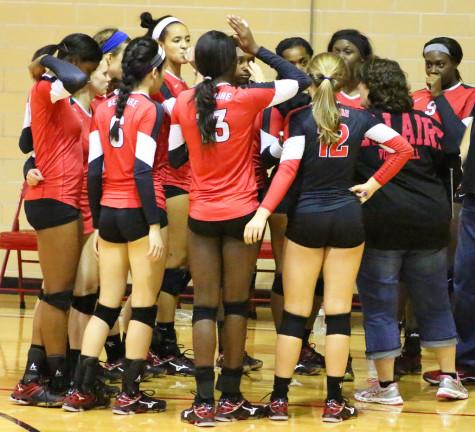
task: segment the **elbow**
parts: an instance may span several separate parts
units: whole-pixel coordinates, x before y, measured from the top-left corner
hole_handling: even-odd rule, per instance
[[[66,90],[70,93],[73,94],[86,85],[88,81],[88,76],[81,71],[79,71],[73,76],[63,81],[63,85]]]
[[[311,80],[309,76],[305,74],[298,80],[299,86],[299,91],[302,91],[308,88],[311,84]]]

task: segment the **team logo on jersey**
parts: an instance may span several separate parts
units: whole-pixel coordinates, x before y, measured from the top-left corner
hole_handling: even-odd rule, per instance
[[[338,143],[332,145],[328,145],[321,143],[319,147],[319,157],[324,158],[344,158],[348,156],[349,150],[349,146],[345,144],[349,137],[349,127],[345,124],[340,124],[340,128],[339,131],[340,135],[340,139]]]

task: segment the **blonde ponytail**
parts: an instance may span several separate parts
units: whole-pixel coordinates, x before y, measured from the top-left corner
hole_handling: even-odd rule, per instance
[[[330,53],[321,53],[313,58],[309,65],[309,73],[315,86],[314,94],[312,100],[312,109],[313,115],[318,127],[320,140],[323,144],[330,145],[338,143],[340,136],[339,129],[341,116],[336,102],[335,93],[341,89],[346,78],[346,67],[344,61],[337,55]]]

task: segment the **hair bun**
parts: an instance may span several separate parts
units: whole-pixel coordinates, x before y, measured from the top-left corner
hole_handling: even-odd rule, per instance
[[[151,14],[149,13],[151,12],[142,12],[140,16],[140,25],[142,28],[151,29],[155,27],[156,23]]]

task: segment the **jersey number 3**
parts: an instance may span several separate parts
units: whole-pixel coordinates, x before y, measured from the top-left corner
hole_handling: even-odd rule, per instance
[[[349,146],[345,144],[349,137],[349,130],[347,124],[341,124],[339,130],[341,138],[337,144],[329,145],[324,144],[320,143],[319,150],[319,158],[344,158],[348,156]]]
[[[227,110],[225,109],[222,109],[214,111],[214,116],[217,120],[216,125],[216,129],[215,138],[217,143],[221,143],[226,141],[230,138],[230,134],[229,123],[225,122],[225,118]]]

